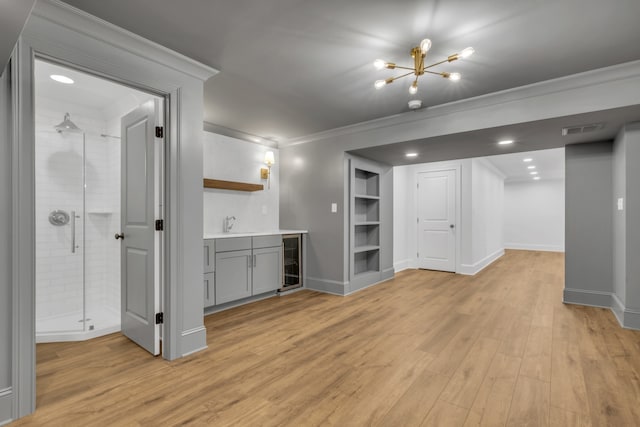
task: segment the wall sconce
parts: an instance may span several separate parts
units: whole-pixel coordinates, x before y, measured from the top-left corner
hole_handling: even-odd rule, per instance
[[[268,189],[270,189],[270,182],[271,168],[272,166],[275,162],[274,152],[272,151],[268,151],[265,153],[264,162],[268,168],[261,168],[260,172],[261,178],[262,179],[267,179],[268,181]]]

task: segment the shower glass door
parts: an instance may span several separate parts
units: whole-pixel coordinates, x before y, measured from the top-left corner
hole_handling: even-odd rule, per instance
[[[85,219],[85,135],[78,131],[57,131],[54,127],[62,118],[58,112],[50,117],[38,117],[36,128],[36,284],[36,332],[40,334],[79,332],[85,330],[85,248],[84,241]]]

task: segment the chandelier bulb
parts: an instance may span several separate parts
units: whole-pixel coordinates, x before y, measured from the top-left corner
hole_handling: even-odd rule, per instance
[[[450,73],[448,77],[450,81],[459,81],[461,78],[461,74],[456,72],[452,73]]]
[[[380,89],[386,85],[386,81],[384,80],[376,80],[374,84],[374,85],[376,89]]]
[[[383,69],[386,65],[386,63],[384,60],[380,59],[376,59],[373,64],[375,68],[379,70]]]
[[[432,43],[430,39],[425,38],[425,39],[422,40],[420,44],[420,48],[423,54],[426,54],[430,49],[432,45]]]
[[[412,85],[411,85],[409,89],[409,93],[413,95],[414,94],[416,94],[418,89],[417,85],[417,81],[414,81]]]
[[[475,51],[476,50],[472,47],[467,47],[460,52],[459,57],[463,59],[470,57]]]

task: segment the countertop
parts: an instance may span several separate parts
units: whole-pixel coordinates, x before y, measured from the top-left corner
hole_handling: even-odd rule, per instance
[[[305,234],[309,232],[306,230],[298,230],[281,229],[277,230],[272,230],[256,232],[246,231],[240,231],[236,232],[234,231],[226,233],[222,232],[213,233],[209,233],[204,235],[204,239],[234,238],[239,237],[250,237],[272,235],[297,234]]]

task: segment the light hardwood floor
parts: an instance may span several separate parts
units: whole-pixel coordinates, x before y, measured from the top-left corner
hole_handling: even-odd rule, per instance
[[[79,426],[180,425],[243,426],[278,425],[301,426],[325,425],[348,426],[503,426],[640,426],[640,332],[621,329],[609,310],[561,304],[564,263],[562,254],[508,250],[505,256],[474,277],[438,272],[411,270],[397,274],[395,279],[344,298],[305,290],[282,298],[274,298],[206,317],[209,349],[172,363],[152,357],[118,334],[82,343],[39,344],[37,348],[37,413],[18,421],[14,425]]]

